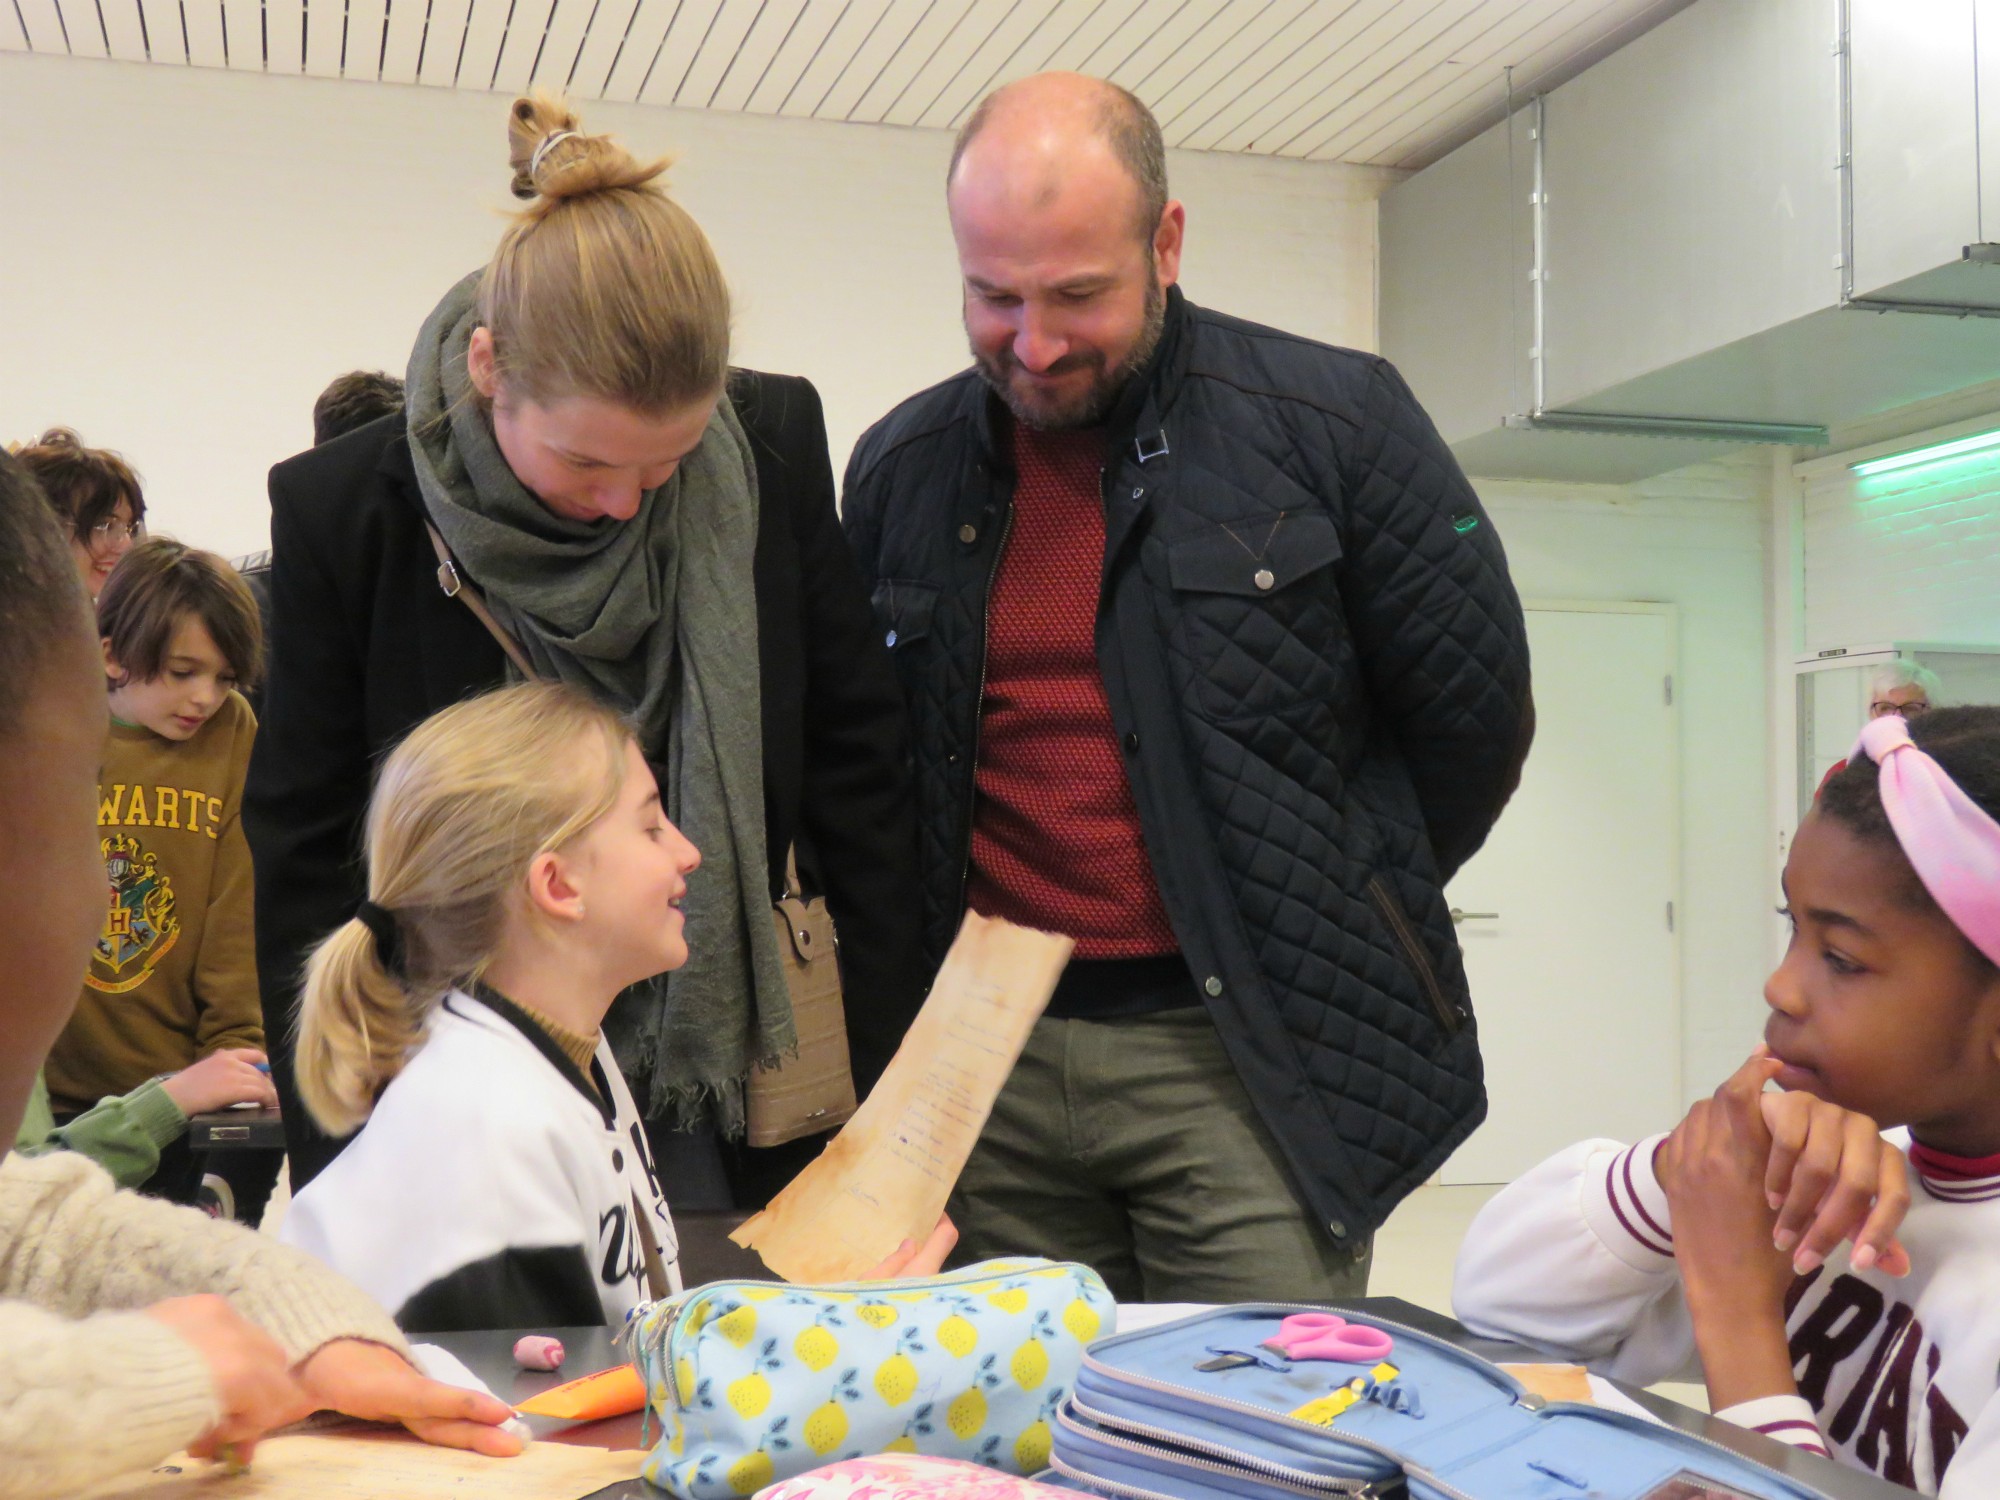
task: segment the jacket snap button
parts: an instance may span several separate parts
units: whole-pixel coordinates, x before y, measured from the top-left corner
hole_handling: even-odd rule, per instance
[[[1275,584],[1275,575],[1269,568],[1259,568],[1253,576],[1253,582],[1258,589],[1267,591],[1273,588]]]
[[[1207,994],[1212,997],[1220,996],[1223,991],[1223,983],[1218,976],[1209,976],[1204,982],[1204,989]]]
[[[968,523],[960,527],[957,534],[961,543],[970,545],[976,542],[978,535],[977,527]]]
[[[1139,750],[1140,740],[1137,732],[1128,732],[1124,737],[1124,746],[1128,753],[1136,754]]]
[[[897,644],[898,635],[896,631],[892,629],[886,634],[886,646],[892,648]]]
[[[1143,487],[1138,488],[1134,488],[1131,495],[1131,499],[1138,500],[1143,497]]]
[[[1345,1239],[1347,1232],[1347,1228],[1343,1221],[1335,1219],[1329,1222],[1329,1231],[1336,1239]]]

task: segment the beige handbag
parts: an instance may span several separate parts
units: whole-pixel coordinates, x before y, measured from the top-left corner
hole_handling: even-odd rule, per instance
[[[745,1084],[746,1143],[756,1147],[777,1145],[843,1124],[858,1108],[845,1027],[843,997],[834,926],[823,896],[807,900],[802,893],[795,849],[788,852],[784,891],[772,909],[779,951],[790,996],[798,1046],[797,1054],[769,1067],[754,1068]]]
[[[784,889],[771,910],[781,965],[790,997],[798,1044],[797,1055],[751,1071],[745,1086],[746,1144],[757,1148],[778,1145],[843,1124],[857,1109],[847,1038],[834,924],[823,897],[804,898],[794,849],[788,850]],[[528,681],[538,676],[519,646],[488,609],[478,591],[459,570],[439,530],[426,519],[426,528],[438,560],[437,577],[442,592],[466,605]]]

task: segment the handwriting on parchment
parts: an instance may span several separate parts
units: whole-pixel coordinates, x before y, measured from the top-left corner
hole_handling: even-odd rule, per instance
[[[949,1016],[944,1051],[929,1060],[917,1078],[918,1085],[894,1120],[884,1151],[925,1177],[951,1187],[964,1163],[955,1146],[969,1133],[975,1140],[999,1090],[990,1086],[996,1078],[1003,1086],[1019,1048],[1018,1006],[1009,1007],[1010,996],[996,983],[984,982],[966,985],[963,1009]],[[1030,1026],[1041,1007],[1028,1016]]]
[[[757,1250],[776,1273],[794,1281],[854,1280],[890,1256],[904,1238],[926,1239],[1070,953],[1071,941],[969,913],[928,999],[883,1078],[822,1156],[731,1237]]]

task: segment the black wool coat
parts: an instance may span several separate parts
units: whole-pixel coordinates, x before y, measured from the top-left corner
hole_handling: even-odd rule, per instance
[[[258,966],[274,1076],[284,1105],[295,1190],[340,1149],[313,1128],[293,1085],[291,1050],[300,976],[311,947],[352,915],[366,890],[361,837],[373,774],[388,751],[430,713],[507,680],[503,651],[464,604],[443,594],[401,416],[385,418],[276,466],[271,473],[270,661],[259,733],[245,790],[244,821],[254,860]],[[928,978],[921,951],[907,731],[900,693],[837,519],[822,404],[807,379],[734,370],[728,388],[754,448],[759,491],[758,533],[749,587],[756,591],[768,866],[781,883],[786,851],[796,838],[806,887],[825,894],[836,925],[857,1083],[865,1089],[886,1065],[920,1004]],[[748,1151],[738,1192],[756,1200],[807,1152],[782,1147],[782,1164]]]
[[[1174,930],[1230,1056],[1284,1156],[1301,1200],[1333,1239],[1356,1246],[1484,1117],[1483,1076],[1469,994],[1441,887],[1484,840],[1519,778],[1533,728],[1525,620],[1490,519],[1416,399],[1388,362],[1199,309],[1172,288],[1160,347],[1110,416],[1101,490],[1107,531],[1095,649],[1157,880]],[[927,941],[935,958],[965,908],[989,591],[1012,518],[1014,474],[993,398],[971,370],[907,400],[864,435],[847,472],[843,517],[913,713]]]

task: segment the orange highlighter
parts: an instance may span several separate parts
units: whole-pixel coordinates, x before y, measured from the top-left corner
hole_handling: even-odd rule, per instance
[[[640,1411],[647,1403],[643,1379],[635,1367],[627,1363],[575,1379],[553,1387],[518,1405],[516,1410],[525,1414],[580,1421],[600,1420]]]

